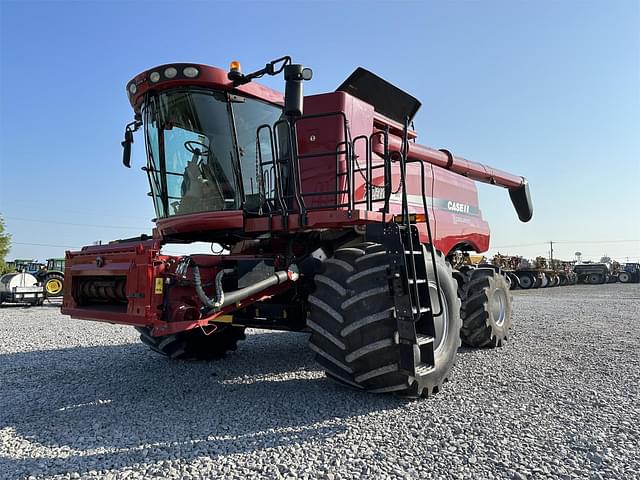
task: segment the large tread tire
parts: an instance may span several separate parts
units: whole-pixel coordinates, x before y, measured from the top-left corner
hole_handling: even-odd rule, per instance
[[[516,274],[509,272],[507,274],[511,280],[510,285],[510,289],[512,290],[520,288],[520,280],[519,278]]]
[[[550,281],[550,277],[548,276],[544,273],[541,274],[541,279],[540,288],[545,288],[549,287]]]
[[[46,276],[43,283],[44,287],[45,294],[47,298],[53,298],[62,296],[64,292],[64,276],[56,273],[51,273]]]
[[[499,347],[507,340],[512,321],[511,317],[512,311],[511,303],[512,299],[508,286],[503,276],[498,274],[490,269],[477,269],[471,279],[465,286],[461,312],[463,325],[460,333],[463,344],[470,347]]]
[[[207,335],[199,328],[163,336],[152,336],[150,327],[134,327],[140,334],[140,340],[152,350],[170,358],[182,360],[213,360],[223,358],[228,351],[235,351],[237,347],[237,342],[246,338],[243,327],[223,326],[220,330]]]
[[[530,273],[524,273],[524,272],[518,274],[519,281],[519,285],[521,289],[525,289],[527,290],[535,287],[536,282],[536,278]]]
[[[606,281],[606,277],[602,274],[588,274],[586,278],[585,279],[585,283],[592,284],[604,284]]]
[[[618,279],[620,283],[631,283],[631,276],[629,273],[625,272],[621,272],[618,276]]]
[[[459,314],[460,304],[457,294],[457,284],[452,275],[452,270],[438,252],[436,261],[446,315],[448,331],[443,337],[442,345],[435,353],[435,369],[417,369],[415,377],[401,371],[399,366],[400,352],[398,341],[394,302],[389,285],[388,272],[388,258],[383,245],[368,242],[336,250],[333,257],[324,262],[322,273],[315,277],[316,289],[309,298],[310,313],[307,324],[311,330],[310,347],[316,354],[316,360],[324,369],[328,377],[349,386],[375,393],[393,392],[404,397],[412,398],[429,396],[438,392],[450,374],[460,342],[459,333],[461,322]],[[428,279],[435,286],[433,270],[426,248]],[[419,350],[416,345],[415,361],[417,366],[421,364]],[[437,294],[432,294],[433,309],[438,310]],[[415,328],[420,333],[420,320]]]

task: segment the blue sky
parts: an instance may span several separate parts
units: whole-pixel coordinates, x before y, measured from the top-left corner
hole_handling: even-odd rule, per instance
[[[138,72],[164,62],[191,61],[225,67],[231,59],[240,59],[246,71],[261,67],[269,60],[286,54],[314,69],[314,79],[305,86],[307,94],[333,90],[358,65],[364,66],[419,98],[424,104],[416,119],[419,141],[529,178],[535,207],[534,221],[520,224],[504,190],[480,185],[481,208],[492,229],[492,250],[529,256],[547,255],[547,241],[556,240],[555,256],[572,258],[575,250],[597,260],[603,253],[620,259],[640,257],[639,207],[640,151],[640,1],[327,2],[261,3],[235,2],[37,2],[0,0],[0,211],[14,240],[9,258],[62,256],[66,248],[148,232],[154,215],[145,175],[139,169],[145,159],[140,140],[134,146],[134,168],[127,170],[120,165],[122,128],[133,117],[124,91],[126,82]],[[281,78],[264,81],[281,90]]]

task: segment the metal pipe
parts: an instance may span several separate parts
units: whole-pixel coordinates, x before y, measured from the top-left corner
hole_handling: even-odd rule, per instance
[[[408,160],[419,160],[436,165],[459,174],[480,182],[500,186],[506,188],[517,188],[522,186],[526,181],[523,177],[514,175],[482,164],[470,161],[461,157],[454,156],[449,152],[445,150],[437,150],[409,141],[408,154]],[[393,136],[389,136],[389,149],[397,151],[402,151],[402,140]],[[377,138],[373,143],[373,149],[376,153],[384,154],[382,142]]]
[[[447,150],[437,150],[409,141],[408,148],[408,161],[415,160],[421,161],[435,165],[482,183],[499,186],[508,189],[511,200],[520,220],[527,223],[533,216],[533,208],[527,180],[523,177],[514,175],[479,163],[470,161],[461,157],[456,157]],[[401,139],[389,135],[388,141],[389,149],[400,152],[405,148]],[[385,147],[377,136],[372,143],[372,150],[381,155],[385,155]]]
[[[204,291],[198,266],[192,263],[192,267],[194,276],[194,281],[196,292],[200,300],[208,307],[216,311],[218,311],[227,306],[243,300],[264,290],[273,286],[289,281],[295,281],[300,277],[294,264],[288,270],[278,271],[269,277],[247,287],[226,293],[222,290],[222,278],[224,274],[233,272],[233,269],[228,269],[222,270],[217,273],[215,278],[216,290],[216,297],[212,299],[208,297]]]
[[[223,302],[221,308],[223,308],[227,306],[243,300],[268,288],[285,282],[291,280],[293,281],[292,274],[294,272],[286,271],[277,271],[271,276],[252,285],[226,294]]]

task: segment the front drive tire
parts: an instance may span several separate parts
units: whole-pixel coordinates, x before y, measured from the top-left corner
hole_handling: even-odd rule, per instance
[[[393,392],[406,397],[429,396],[438,392],[450,374],[460,342],[460,304],[457,294],[457,283],[453,278],[451,268],[438,253],[436,265],[441,286],[443,314],[435,318],[436,332],[434,343],[435,368],[426,367],[420,356],[418,345],[414,346],[415,377],[401,371],[399,365],[400,358],[394,302],[389,285],[388,272],[388,258],[383,245],[367,242],[351,247],[338,249],[333,256],[324,262],[322,274],[315,276],[315,290],[309,298],[310,313],[307,324],[311,330],[310,347],[316,354],[316,360],[324,369],[328,377],[356,388],[377,393]],[[433,268],[426,247],[425,252],[432,304],[436,313],[438,308]],[[419,342],[431,341],[419,320],[416,325]]]
[[[245,339],[244,327],[222,326],[219,330],[207,335],[199,328],[192,329],[174,334],[162,336],[151,336],[151,329],[147,327],[134,327],[140,334],[140,340],[152,350],[173,359],[188,360],[211,360],[223,358],[227,352],[237,350],[237,341]]]
[[[512,312],[511,295],[507,284],[502,276],[491,269],[476,269],[463,289],[462,308],[461,313],[463,325],[460,333],[463,345],[473,347],[500,347],[507,338],[512,322],[511,316]]]
[[[536,283],[536,279],[532,274],[528,273],[521,273],[518,275],[519,281],[519,285],[521,289],[529,289],[533,288]]]

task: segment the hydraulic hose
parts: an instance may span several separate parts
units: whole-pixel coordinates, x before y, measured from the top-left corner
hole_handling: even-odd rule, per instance
[[[225,269],[218,272],[215,278],[215,284],[216,296],[212,299],[207,296],[202,286],[201,276],[200,274],[199,267],[192,262],[191,266],[192,266],[194,277],[195,290],[200,300],[211,309],[218,310],[223,307],[224,297],[224,292],[222,286],[222,279],[225,273],[232,273],[233,269]]]
[[[277,271],[272,275],[250,286],[230,292],[225,295],[222,285],[222,279],[225,273],[232,273],[234,269],[225,269],[218,272],[215,278],[216,295],[213,299],[208,297],[203,288],[200,273],[198,266],[192,263],[191,265],[194,273],[194,282],[197,295],[204,305],[216,311],[234,303],[241,301],[270,287],[289,281],[295,281],[300,277],[294,264],[287,270]]]

